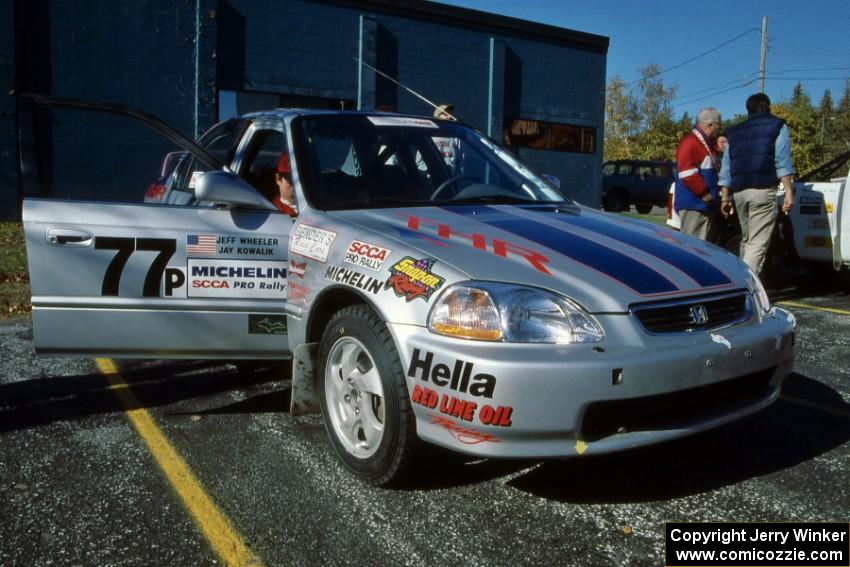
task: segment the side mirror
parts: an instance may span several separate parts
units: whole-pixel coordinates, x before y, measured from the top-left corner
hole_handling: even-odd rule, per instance
[[[558,188],[559,190],[561,186],[561,182],[560,179],[556,176],[548,174],[543,174],[542,177],[543,177]]]
[[[276,210],[275,206],[256,191],[234,173],[225,171],[211,171],[201,174],[198,178],[194,189],[196,198],[201,201],[217,203],[222,203],[231,207],[244,208],[254,208],[266,210]]]

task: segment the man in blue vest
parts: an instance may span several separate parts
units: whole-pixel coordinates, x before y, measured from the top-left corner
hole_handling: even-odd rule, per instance
[[[721,211],[726,215],[731,214],[730,193],[734,198],[734,204],[737,209],[742,232],[741,255],[744,262],[757,274],[761,273],[769,244],[778,215],[776,197],[779,182],[785,188],[785,194],[782,209],[785,214],[789,213],[793,204],[793,189],[791,178],[795,172],[792,165],[789,129],[783,120],[770,113],[770,99],[765,93],[759,93],[748,97],[746,104],[748,115],[747,120],[727,130],[728,145],[723,155],[719,180],[721,191]]]

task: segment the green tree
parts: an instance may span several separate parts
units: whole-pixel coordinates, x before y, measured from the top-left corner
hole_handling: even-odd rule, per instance
[[[670,160],[674,158],[676,149],[680,136],[678,125],[673,115],[672,104],[677,90],[676,86],[667,87],[660,76],[661,68],[655,64],[651,64],[639,70],[641,77],[637,86],[637,96],[641,115],[642,129],[638,137],[638,157],[642,159],[663,160]]]
[[[836,133],[836,124],[837,114],[830,89],[826,89],[818,106],[818,117],[820,121],[820,127],[819,140],[823,150],[823,162],[828,161],[840,154],[843,145]]]
[[[838,153],[850,151],[850,79],[845,84],[842,96],[835,111],[834,118],[831,122],[831,130],[832,138],[836,144]]]
[[[614,76],[609,82],[606,91],[605,120],[604,137],[605,137],[604,154],[604,160],[627,159],[632,158],[633,147],[636,136],[640,130],[638,104],[630,90],[620,76]]]
[[[792,149],[792,158],[794,166],[798,174],[804,174],[824,162],[825,154],[823,147],[820,141],[820,128],[821,122],[817,111],[812,104],[810,98],[803,89],[801,83],[796,83],[790,101],[782,101],[772,106],[773,113],[786,121],[790,130]]]

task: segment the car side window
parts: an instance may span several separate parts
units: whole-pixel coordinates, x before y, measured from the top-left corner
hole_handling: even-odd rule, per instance
[[[210,168],[192,156],[186,155],[176,167],[171,177],[167,182],[166,203],[182,205],[189,204],[198,204],[194,198],[194,189],[197,178],[200,174],[210,170]],[[223,163],[229,165],[232,161],[239,138],[244,128],[244,121],[238,120],[231,120],[215,127],[203,135],[198,144]]]
[[[255,131],[242,159],[240,166],[239,175],[264,196],[270,200],[277,194],[278,190],[275,180],[276,167],[281,154],[286,148],[285,138],[281,131],[270,129],[264,129]]]

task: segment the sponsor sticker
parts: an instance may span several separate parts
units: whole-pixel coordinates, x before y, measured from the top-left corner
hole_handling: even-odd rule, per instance
[[[414,348],[409,365],[407,376],[413,379],[431,383],[438,387],[450,389],[462,394],[492,399],[496,386],[497,380],[494,375],[474,372],[474,363],[457,359],[450,364],[434,363],[435,354],[431,352],[423,352],[418,348]]]
[[[188,274],[187,288],[189,297],[240,298],[286,299],[286,285],[287,263],[278,261],[202,259],[189,259],[187,268]]]
[[[365,291],[376,294],[382,289],[383,282],[377,278],[350,269],[337,266],[329,266],[325,274],[325,279],[334,282],[339,283]]]
[[[285,315],[275,315],[249,314],[248,330],[249,334],[260,334],[283,335],[287,334],[287,321]]]
[[[513,408],[509,406],[492,406],[488,404],[483,404],[479,407],[478,402],[467,400],[448,394],[441,394],[430,388],[416,384],[411,394],[411,401],[415,404],[434,410],[438,410],[441,414],[467,422],[477,421],[484,425],[508,428],[512,426],[512,420]]]
[[[345,253],[344,261],[348,263],[367,268],[374,271],[379,271],[390,254],[392,249],[382,247],[366,242],[353,239]]]
[[[290,259],[289,272],[292,276],[300,278],[298,279],[303,279],[306,272],[307,263],[303,262],[299,263],[292,259]]]
[[[445,279],[435,274],[431,270],[436,260],[431,258],[417,259],[406,256],[389,269],[391,275],[385,283],[385,289],[392,288],[397,296],[406,298],[407,303],[419,297],[427,302],[433,293],[445,283]]]
[[[305,305],[309,295],[312,291],[311,288],[306,287],[299,284],[294,281],[288,282],[288,301],[291,303],[301,305]]]
[[[439,126],[431,120],[426,119],[403,117],[368,116],[368,120],[377,126],[392,126],[415,127],[439,129]]]
[[[486,433],[457,424],[451,420],[436,414],[429,414],[432,420],[431,424],[439,425],[448,431],[458,442],[469,445],[473,445],[488,442],[498,443],[501,441],[493,435]]]
[[[337,235],[336,232],[323,229],[302,223],[295,228],[290,237],[290,252],[309,258],[313,259],[322,263],[326,262],[332,244]]]

